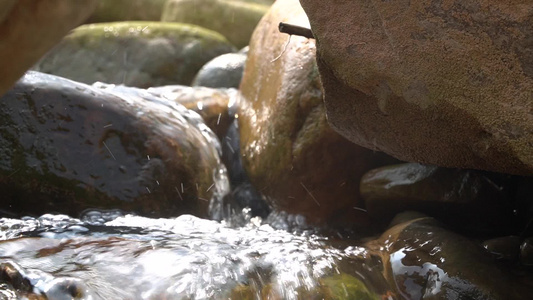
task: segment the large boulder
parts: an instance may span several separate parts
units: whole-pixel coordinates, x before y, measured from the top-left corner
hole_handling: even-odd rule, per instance
[[[189,85],[200,68],[211,59],[222,54],[235,51],[234,47],[222,36],[215,32],[191,25],[172,23],[136,21],[130,22],[101,23],[80,26],[67,36],[37,64],[33,66],[35,70],[64,77],[81,82],[91,84],[97,81],[145,88],[155,86],[178,84]]]
[[[357,144],[386,152],[400,159],[449,167],[471,168],[518,174],[533,175],[533,30],[533,3],[496,1],[489,5],[480,0],[464,1],[348,1],[331,3],[320,0],[301,0],[318,43],[318,64],[324,87],[328,120],[337,131]]]
[[[217,0],[169,0],[162,14],[161,20],[165,22],[175,22],[195,24],[218,32],[225,36],[231,43],[240,48],[247,46],[254,29],[258,22],[267,11],[269,6],[251,1]]]
[[[84,21],[92,12],[96,6],[97,0],[82,0],[78,1],[64,0],[2,0],[0,4],[0,95],[6,92],[20,76],[36,62],[70,30]]]
[[[119,209],[149,216],[174,216],[184,213],[207,217],[210,201],[218,202],[230,190],[224,167],[220,164],[218,140],[196,113],[152,95],[143,90],[101,84],[93,87],[55,76],[29,71],[0,101],[0,202],[3,213],[10,213],[16,216],[57,212],[76,216],[86,209]]]
[[[240,88],[242,95],[238,113],[243,163],[252,182],[268,199],[275,209],[303,215],[313,224],[337,223],[347,219],[346,225],[365,224],[366,213],[361,209],[362,204],[359,198],[359,182],[362,175],[374,166],[382,164],[381,155],[351,143],[332,130],[327,122],[322,98],[321,85],[315,61],[315,41],[294,35],[288,44],[288,36],[277,31],[280,21],[308,27],[308,20],[297,0],[277,1],[259,24],[251,40],[249,54]]]

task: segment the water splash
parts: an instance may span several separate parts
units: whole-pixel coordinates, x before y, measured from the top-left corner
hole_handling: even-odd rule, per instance
[[[342,250],[329,246],[327,239],[310,234],[297,235],[262,224],[256,217],[243,227],[232,228],[226,224],[185,215],[172,219],[153,219],[131,215],[121,216],[120,212],[104,212],[92,211],[85,214],[81,220],[61,215],[45,215],[36,219],[28,218],[24,220],[0,219],[0,233],[3,239],[10,239],[0,243],[0,273],[9,270],[21,278],[27,278],[32,288],[27,294],[48,295],[52,292],[79,293],[81,299],[159,299],[165,297],[175,299],[237,299],[236,294],[251,295],[259,300],[267,291],[271,295],[277,295],[282,299],[302,299],[303,294],[316,292],[324,283],[323,278],[340,273],[339,260],[367,260],[364,248]],[[65,283],[77,287],[73,290],[65,290]],[[21,296],[17,289],[8,290]]]

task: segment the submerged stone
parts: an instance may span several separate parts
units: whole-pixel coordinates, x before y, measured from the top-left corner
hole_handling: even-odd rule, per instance
[[[391,285],[397,289],[397,294],[409,299],[529,299],[532,291],[528,285],[523,283],[522,279],[529,280],[526,275],[522,277],[517,277],[506,270],[498,267],[493,259],[479,245],[464,237],[442,228],[433,218],[423,217],[403,222],[392,227],[382,234],[378,240],[367,243],[366,246],[375,251],[381,251],[384,269],[383,273]]]
[[[186,213],[207,217],[209,201],[217,201],[229,191],[225,168],[220,164],[218,140],[196,113],[190,111],[179,105],[154,96],[142,90],[101,84],[96,87],[88,86],[59,77],[35,72],[29,72],[0,100],[0,185],[2,210],[16,216],[58,212],[76,216],[86,209],[93,208],[117,209],[153,216],[173,216]]]
[[[254,29],[260,20],[267,11],[269,6],[251,1],[244,1],[240,0],[236,1],[220,0],[169,0],[166,4],[165,8],[162,14],[161,20],[165,22],[173,22],[188,23],[197,25],[219,32],[238,48],[244,47],[248,44]]]
[[[522,238],[518,236],[507,236],[505,237],[499,237],[484,241],[482,245],[487,251],[497,259],[508,260],[518,260],[520,252],[520,247],[522,243]]]
[[[200,68],[211,59],[225,53],[232,52],[236,49],[220,34],[197,26],[176,23],[148,22],[136,21],[138,22],[121,22],[84,25],[77,28],[67,36],[35,65],[34,69],[42,72],[62,76],[80,82],[91,84],[97,81],[145,88],[164,85],[180,84],[189,85]]]
[[[260,23],[253,35],[243,78],[240,88],[242,95],[238,111],[238,115],[243,163],[253,185],[265,195],[274,209],[286,211],[291,214],[302,214],[312,223],[348,227],[366,227],[368,223],[359,195],[359,182],[362,175],[371,169],[391,161],[380,154],[353,144],[336,133],[328,125],[322,100],[321,84],[315,61],[315,41],[296,36],[290,37],[277,31],[279,20],[302,26],[308,26],[308,21],[297,0],[276,2]]]

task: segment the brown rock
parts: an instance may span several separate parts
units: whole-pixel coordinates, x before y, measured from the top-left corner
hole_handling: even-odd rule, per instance
[[[278,23],[282,21],[301,26],[309,26],[307,18],[297,1],[277,1],[259,24],[251,39],[250,50],[241,86],[242,98],[238,116],[241,138],[241,149],[244,165],[253,184],[267,197],[274,208],[296,214],[303,214],[311,223],[337,223],[346,220],[347,224],[364,223],[365,213],[357,209],[360,205],[358,189],[361,176],[373,166],[380,164],[380,155],[351,143],[332,130],[327,123],[322,97],[321,86],[315,62],[315,41],[294,35],[288,43],[289,36],[278,32]]]
[[[205,87],[193,87],[176,85],[174,86],[165,86],[152,88],[148,88],[148,92],[168,100],[177,102],[185,107],[198,113],[203,119],[206,124],[217,136],[221,140],[225,135],[231,122],[233,121],[233,116],[229,116],[228,105],[235,102],[238,96],[238,91],[235,89],[216,89]]]
[[[0,7],[0,95],[6,92],[19,77],[36,62],[66,34],[71,29],[83,22],[93,11],[97,2],[93,0],[72,1],[68,0],[18,0],[15,5],[12,1],[2,1]]]
[[[533,173],[533,22],[533,4],[520,1],[497,1],[488,5],[485,1],[475,0],[466,3],[459,1],[344,1],[333,4],[319,0],[301,0],[302,4],[310,20],[314,34],[318,41],[318,64],[324,87],[328,119],[336,130],[357,144],[386,152],[400,159],[450,167],[473,168],[528,175]]]
[[[384,276],[404,299],[528,299],[531,287],[516,279],[520,278],[498,266],[488,253],[485,253],[479,245],[464,237],[442,228],[433,218],[421,217],[399,223],[383,233],[380,238],[365,244],[370,251],[381,251]]]

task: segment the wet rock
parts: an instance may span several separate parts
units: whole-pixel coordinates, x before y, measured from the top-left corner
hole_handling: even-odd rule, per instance
[[[210,128],[221,139],[225,136],[229,126],[233,119],[233,115],[230,114],[228,106],[237,101],[238,91],[234,89],[217,89],[202,87],[176,86],[161,86],[163,87],[149,88],[147,91],[159,97],[178,103],[199,114]]]
[[[334,132],[327,123],[322,98],[321,86],[315,61],[315,41],[293,35],[289,44],[287,35],[279,33],[277,25],[280,20],[307,27],[308,21],[297,1],[277,1],[270,11],[262,20],[253,35],[243,78],[240,88],[242,95],[238,115],[243,163],[253,185],[265,195],[274,209],[284,210],[292,214],[303,214],[311,223],[320,224],[345,222],[339,226],[353,226],[358,223],[365,223],[366,213],[360,209],[359,182],[362,175],[372,168],[386,163],[380,154],[353,144]]]
[[[426,217],[412,220],[396,225],[388,230],[377,240],[367,244],[370,250],[382,251],[382,258],[384,269],[384,275],[392,286],[397,288],[397,294],[408,299],[529,299],[532,290],[504,270],[497,267],[493,259],[479,246],[470,240],[442,228],[434,219]]]
[[[94,12],[85,23],[109,22],[138,20],[143,21],[159,21],[165,4],[167,0],[99,0],[98,4]]]
[[[173,216],[186,213],[207,217],[209,201],[220,199],[229,189],[224,167],[220,166],[218,141],[196,113],[148,93],[143,90],[99,84],[96,88],[55,76],[29,71],[0,101],[1,126],[0,151],[0,188],[2,192],[1,205],[3,209],[19,215],[59,212],[71,215],[78,215],[87,208],[116,209],[152,216]]]
[[[519,259],[520,247],[522,243],[522,238],[515,236],[507,236],[503,237],[500,237],[487,240],[482,243],[483,248],[484,248],[497,259],[508,260],[515,260]]]
[[[238,121],[234,120],[229,127],[226,135],[221,139],[222,153],[223,151],[222,160],[228,171],[228,175],[232,189],[231,197],[227,199],[229,207],[228,211],[242,211],[242,209],[248,207],[252,216],[259,216],[266,220],[271,210],[266,201],[265,197],[251,184],[250,180],[243,167],[240,149],[240,136],[238,126]]]
[[[359,145],[385,152],[400,159],[448,167],[479,169],[522,175],[533,175],[533,116],[531,102],[533,98],[533,55],[532,49],[533,3],[518,4],[501,1],[488,5],[483,1],[426,1],[413,3],[408,1],[383,1],[370,4],[366,1],[347,1],[333,5],[323,0],[301,0],[302,4],[309,18],[313,32],[318,41],[318,64],[324,88],[328,120],[337,131]]]
[[[533,266],[533,238],[529,237],[530,238],[526,238],[520,246],[520,260],[523,265],[529,266]]]
[[[202,86],[216,88],[238,88],[240,84],[247,56],[246,54],[240,53],[227,53],[229,54],[224,54],[215,58],[202,67],[193,81],[192,86]]]
[[[384,224],[390,220],[394,215],[405,210],[414,210],[423,212],[437,218],[457,230],[475,232],[485,232],[507,234],[513,225],[513,208],[508,198],[508,191],[507,182],[502,180],[497,175],[479,171],[471,170],[451,169],[411,163],[387,166],[371,170],[362,177],[360,190],[370,216],[377,222]]]
[[[214,32],[196,26],[172,23],[150,22],[131,22],[102,23],[80,26],[67,36],[34,67],[35,70],[61,76],[81,82],[91,84],[97,81],[145,88],[164,85],[180,84],[189,85],[200,68],[207,62],[215,57],[235,50],[224,37]]]
[[[206,0],[169,0],[166,4],[165,8],[162,14],[161,20],[165,22],[173,22],[188,23],[197,25],[219,32],[238,48],[242,48],[248,44],[253,31],[259,21],[266,12],[269,6],[249,1]]]
[[[97,0],[84,0],[78,1],[62,0],[40,1],[19,1],[3,0],[0,5],[0,96],[4,94],[20,77],[64,36],[67,32],[81,23],[91,14],[96,5]]]

